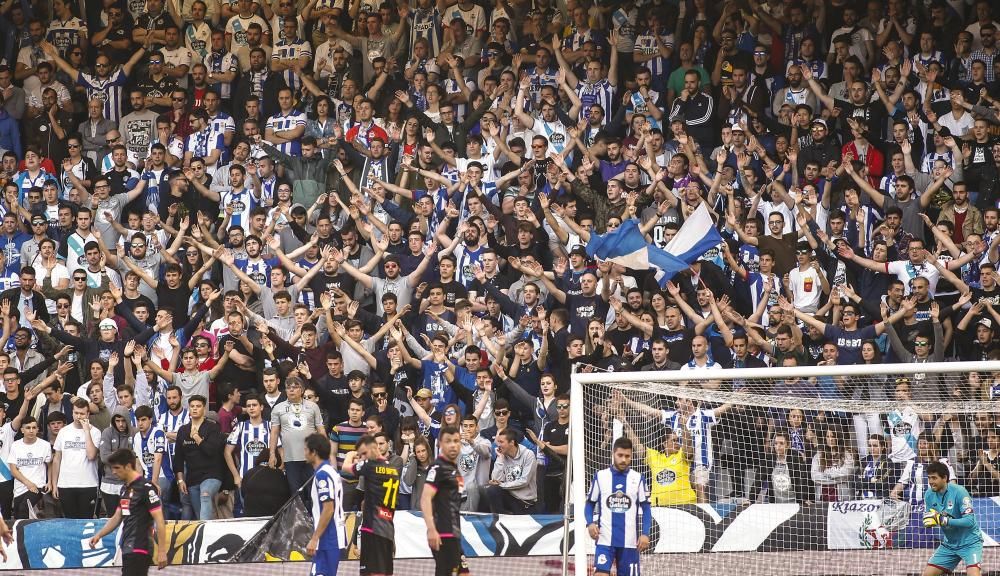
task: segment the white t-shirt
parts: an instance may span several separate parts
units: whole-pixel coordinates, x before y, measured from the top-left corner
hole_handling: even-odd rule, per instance
[[[790,284],[793,294],[793,304],[796,309],[808,312],[815,312],[818,308],[822,291],[820,280],[820,274],[817,270],[810,268],[803,272],[797,267],[789,271],[789,278]]]
[[[6,460],[7,464],[14,464],[23,476],[40,488],[47,484],[47,468],[52,459],[52,448],[49,442],[40,438],[31,444],[27,444],[23,439],[15,441]],[[14,496],[18,497],[28,491],[27,486],[15,478],[14,487]]]
[[[53,449],[61,453],[59,476],[56,485],[60,488],[96,488],[98,484],[98,472],[97,465],[99,460],[96,456],[93,460],[87,459],[87,447],[85,433],[82,428],[77,428],[75,424],[63,427],[57,436]],[[100,431],[95,427],[90,427],[90,434],[95,447],[100,447]]]

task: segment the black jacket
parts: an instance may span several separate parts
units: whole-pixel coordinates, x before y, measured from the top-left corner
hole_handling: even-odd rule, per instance
[[[50,316],[45,301],[45,297],[39,292],[33,291],[31,295],[31,306],[36,313],[36,317],[47,324],[50,320]],[[21,289],[18,287],[6,290],[0,293],[0,303],[4,300],[10,300],[12,308],[16,308],[19,304],[21,300]]]
[[[796,496],[796,502],[800,504],[813,500],[811,496],[808,468],[803,458],[796,452],[789,447],[786,459],[793,491]],[[763,470],[758,470],[757,478],[751,494],[755,496],[763,489],[765,481],[768,485],[767,501],[773,503],[774,499],[773,487],[770,487],[771,475],[775,465],[775,458],[773,454],[769,454]]]
[[[200,444],[191,438],[192,423],[181,426],[177,433],[173,466],[175,472],[183,472],[186,486],[194,486],[207,479],[224,480],[223,452],[226,441],[226,436],[222,434],[219,425],[211,420],[205,419],[199,427],[199,434],[202,440]]]

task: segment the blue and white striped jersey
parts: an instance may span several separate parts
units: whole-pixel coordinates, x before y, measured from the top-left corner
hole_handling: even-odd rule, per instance
[[[163,454],[160,475],[165,476],[164,470],[167,466],[169,459],[166,436],[163,430],[153,425],[145,437],[138,431],[132,436],[132,449],[138,458],[143,476],[147,480],[153,480],[152,476],[155,457],[156,453]]]
[[[234,461],[241,476],[245,475],[254,465],[254,461],[264,448],[268,446],[270,435],[270,428],[268,423],[263,421],[256,425],[247,420],[238,422],[237,426],[229,435],[227,444],[235,447],[234,454]],[[280,437],[277,444],[280,445]]]
[[[316,471],[311,490],[312,513],[314,528],[318,527],[323,505],[327,502],[333,502],[334,508],[334,514],[319,540],[319,550],[333,550],[347,548],[344,512],[342,503],[343,493],[343,484],[340,476],[328,460],[322,464]]]
[[[695,454],[691,461],[696,465],[711,468],[713,461],[713,446],[711,428],[717,424],[718,420],[713,410],[697,409],[685,420],[678,411],[670,410],[663,410],[663,425],[672,428],[682,439],[687,435],[691,435]]]
[[[265,129],[270,129],[276,132],[294,129],[300,126],[306,126],[306,115],[296,109],[292,109],[288,114],[281,114],[280,112],[268,118],[266,122]],[[297,156],[301,155],[301,142],[299,137],[292,141],[278,144],[276,146],[279,150],[291,156]]]
[[[186,424],[190,423],[190,414],[186,408],[182,408],[180,412],[175,415],[165,408],[161,411],[154,404],[154,410],[157,410],[157,415],[156,426],[165,433],[177,433],[180,427]],[[168,458],[165,458],[162,465],[163,475],[169,478],[173,478],[172,459],[175,452],[175,444],[172,442],[168,442],[167,449],[167,454]]]
[[[122,116],[122,112],[125,95],[125,89],[128,78],[120,66],[107,78],[101,79],[96,76],[80,72],[76,79],[77,83],[86,89],[88,99],[96,99],[104,103],[103,113],[104,117],[118,124]]]
[[[641,531],[650,522],[649,518],[640,519],[640,511],[644,511],[648,514],[649,499],[645,481],[640,473],[632,469],[620,471],[613,467],[596,472],[593,480],[587,502],[587,523],[598,523],[599,531],[597,546],[608,546],[622,548],[636,548],[639,536],[644,533],[648,533],[648,529]]]
[[[606,77],[596,82],[590,83],[581,81],[576,87],[576,91],[582,103],[579,115],[581,120],[589,117],[591,107],[595,105],[600,105],[604,111],[604,115],[602,121],[602,125],[606,124],[607,119],[613,106],[613,101],[616,91],[616,87],[610,84]]]
[[[305,56],[307,60],[312,58],[312,49],[310,43],[300,39],[290,43],[286,40],[282,40],[275,45],[271,57],[271,61],[280,61],[284,60],[293,61]],[[294,91],[298,91],[302,86],[302,82],[298,73],[293,69],[288,69],[281,72],[282,77],[290,88]]]

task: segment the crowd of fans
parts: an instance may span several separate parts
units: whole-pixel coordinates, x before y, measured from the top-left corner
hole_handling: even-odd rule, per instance
[[[717,368],[993,359],[999,356],[1000,89],[995,8],[989,0],[767,1],[520,1],[234,0],[51,0],[0,5],[4,65],[0,65],[0,212],[3,411],[0,506],[4,515],[85,517],[112,512],[120,486],[102,463],[119,447],[132,447],[174,519],[269,514],[310,478],[302,441],[314,431],[326,433],[341,464],[362,434],[373,434],[384,457],[402,470],[398,509],[416,508],[441,425],[461,427],[465,510],[511,513],[563,511],[570,375],[578,371],[709,370]],[[924,463],[947,456],[961,479],[984,494],[1000,494],[1000,423],[991,415],[918,414],[907,402],[943,398],[993,398],[1000,389],[992,374],[957,378],[796,378],[755,385],[759,392],[808,398],[897,401],[898,411],[871,415],[704,405],[684,399],[651,407],[621,393],[585,403],[589,417],[621,421],[653,471],[653,499],[665,504],[735,497],[805,502],[891,495],[922,502]],[[664,249],[697,207],[706,206],[725,240],[673,278],[587,257],[586,242],[633,219],[650,244]],[[345,470],[345,507],[356,511],[363,493]]]

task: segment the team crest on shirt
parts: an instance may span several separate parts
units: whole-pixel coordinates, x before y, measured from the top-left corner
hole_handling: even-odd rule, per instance
[[[608,509],[613,513],[622,513],[628,511],[632,505],[632,501],[630,497],[622,491],[618,490],[607,497],[605,504]]]
[[[962,501],[962,511],[963,515],[968,515],[973,513],[973,509],[971,497],[965,496]]]
[[[676,479],[676,473],[672,470],[661,470],[656,476],[656,482],[661,485],[668,485],[673,483]]]

